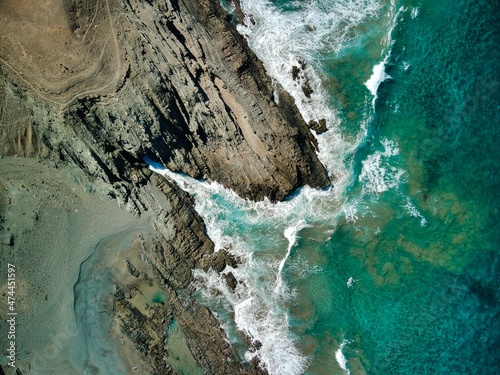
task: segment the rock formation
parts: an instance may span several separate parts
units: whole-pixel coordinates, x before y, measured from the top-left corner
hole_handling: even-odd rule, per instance
[[[223,268],[226,261],[233,261],[213,252],[213,244],[207,236],[203,222],[193,209],[193,199],[171,182],[152,174],[145,166],[144,156],[159,161],[172,170],[185,173],[195,178],[215,180],[246,198],[281,200],[302,184],[323,188],[329,184],[326,171],[316,156],[317,145],[308,125],[303,120],[289,95],[277,85],[274,89],[262,65],[233,26],[217,0],[150,0],[142,2],[131,0],[3,0],[0,9],[0,154],[37,158],[78,167],[121,205],[139,215],[152,211],[157,235],[144,240],[143,250],[158,283],[166,293],[170,314],[162,325],[162,316],[146,317],[123,299],[115,298],[124,330],[149,359],[154,373],[167,373],[173,370],[162,360],[163,341],[148,336],[165,337],[165,326],[174,317],[184,332],[194,358],[207,374],[256,374],[265,371],[255,365],[239,361],[215,318],[208,309],[197,305],[192,297],[191,274],[194,268]],[[141,334],[141,321],[150,318],[152,322]]]

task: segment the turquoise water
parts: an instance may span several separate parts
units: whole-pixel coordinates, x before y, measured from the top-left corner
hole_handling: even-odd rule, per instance
[[[242,347],[238,330],[260,344],[253,349],[241,349],[242,359],[258,356],[270,374],[500,374],[500,304],[499,218],[500,56],[500,5],[498,1],[446,0],[397,1],[357,0],[287,1],[242,0],[243,9],[255,21],[239,27],[271,76],[292,94],[306,120],[326,118],[330,131],[319,136],[320,158],[326,164],[335,186],[326,192],[305,187],[280,204],[246,202],[215,183],[201,183],[183,176],[169,175],[195,196],[198,211],[206,221],[209,235],[219,248],[226,248],[242,260],[243,265],[231,271],[239,282],[235,292],[228,289],[222,276],[197,272],[199,296],[219,314],[231,339]],[[298,66],[305,61],[306,67],[298,81],[291,77],[292,66]],[[310,98],[304,97],[301,86],[307,80],[314,91]]]
[[[156,304],[160,304],[164,305],[165,303],[165,294],[161,291],[157,291],[152,298],[152,302]]]
[[[338,226],[330,241],[322,244],[319,251],[327,258],[323,272],[314,279],[297,282],[292,273],[289,282],[301,292],[298,304],[310,303],[316,313],[297,322],[297,331],[312,360],[308,373],[332,373],[325,369],[333,337],[337,340],[341,334],[348,341],[343,352],[353,373],[363,368],[369,374],[492,374],[500,372],[499,267],[498,214],[500,109],[499,76],[500,55],[498,45],[500,38],[499,5],[492,2],[476,2],[422,1],[414,4],[419,12],[412,17],[410,9],[399,14],[393,33],[385,72],[391,77],[379,86],[379,95],[368,125],[368,136],[354,154],[353,172],[354,180],[345,193],[352,200],[365,210],[354,224]],[[382,166],[404,171],[400,182],[393,188],[376,190],[376,194],[365,194],[367,181],[359,178],[371,157],[382,150],[381,142],[394,141],[400,151]],[[351,97],[349,88],[357,82],[349,82],[343,94],[349,104],[339,109],[347,131],[356,126],[356,121],[349,121],[348,111],[362,107],[356,89]],[[350,76],[352,63],[345,67],[334,59],[326,62],[325,76],[339,75],[338,65],[343,74]],[[345,61],[363,60],[364,52],[349,48]],[[349,276],[357,280],[351,288],[345,288],[345,281]],[[304,242],[300,249],[304,252],[315,247]],[[318,283],[324,287],[318,294]]]

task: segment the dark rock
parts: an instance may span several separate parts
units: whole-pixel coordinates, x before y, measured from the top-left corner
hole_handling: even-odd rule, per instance
[[[311,120],[309,123],[309,127],[314,130],[318,135],[327,131],[326,119],[320,119],[319,121]]]
[[[262,344],[259,340],[255,340],[253,343],[253,347],[257,350],[260,350],[262,346]]]
[[[122,301],[125,299],[125,295],[122,289],[120,289],[117,285],[113,285],[113,295],[116,301]]]
[[[238,282],[232,272],[229,272],[223,276],[226,283],[231,291],[234,292],[237,286]]]
[[[304,94],[307,98],[310,98],[313,91],[308,82],[305,82],[301,87]]]
[[[225,249],[222,249],[212,255],[205,263],[203,268],[206,272],[210,268],[211,268],[218,273],[222,272],[227,265],[233,268],[237,267],[239,263],[239,259],[238,259],[231,254]]]
[[[251,361],[251,362],[255,367],[259,367],[261,365],[260,360],[258,356],[254,356]]]
[[[13,247],[15,243],[15,239],[14,235],[10,234],[12,235],[9,235],[6,241],[6,245],[11,246],[9,247]]]
[[[140,273],[137,269],[130,261],[126,260],[123,262],[125,262],[127,269],[131,275],[135,277],[135,278],[139,278],[140,277]]]

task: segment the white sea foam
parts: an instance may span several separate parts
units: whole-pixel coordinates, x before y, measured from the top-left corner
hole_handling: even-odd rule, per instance
[[[354,288],[354,284],[359,281],[353,278],[354,277],[349,277],[349,278],[346,284],[349,289],[353,289]]]
[[[276,284],[275,293],[279,294],[283,294],[286,287],[283,280],[282,276],[282,272],[285,265],[286,260],[289,258],[291,251],[297,240],[297,235],[299,231],[309,226],[302,218],[298,223],[285,229],[284,234],[288,241],[288,245],[287,252],[285,256],[280,263],[278,269],[277,281]]]
[[[399,149],[395,141],[387,139],[388,138],[383,138],[380,143],[384,146],[384,150],[383,155],[387,157],[398,155],[399,155]]]
[[[365,85],[374,97],[376,97],[378,89],[380,85],[383,81],[389,77],[385,72],[385,67],[386,59],[385,59],[373,67],[372,75],[365,83]]]
[[[418,17],[419,13],[419,8],[417,7],[413,7],[411,10],[411,17],[412,19],[416,19]]]
[[[365,83],[365,85],[372,95],[373,96],[372,103],[373,108],[375,108],[375,104],[378,97],[378,90],[382,82],[392,78],[391,76],[386,73],[385,68],[391,56],[391,49],[394,42],[392,35],[394,30],[397,25],[400,14],[406,11],[407,7],[400,7],[395,13],[396,7],[395,0],[392,0],[392,11],[386,15],[391,18],[390,26],[388,30],[387,35],[385,39],[385,43],[389,50],[385,53],[385,57],[379,63],[374,66],[372,70],[372,74],[369,79]]]
[[[375,104],[378,97],[378,89],[381,83],[390,78],[391,78],[385,71],[385,65],[390,55],[387,55],[385,59],[373,67],[372,74],[369,79],[365,83],[365,85],[373,96],[372,102],[372,106],[375,107]]]
[[[420,225],[423,227],[427,226],[427,221],[417,208],[411,201],[410,197],[406,197],[406,203],[404,207],[409,214],[411,216],[420,219]]]
[[[331,190],[319,191],[306,186],[290,200],[272,205],[269,201],[253,202],[242,199],[216,182],[200,182],[184,175],[176,174],[150,162],[150,168],[173,180],[195,198],[195,209],[203,218],[216,250],[225,248],[240,259],[242,264],[235,269],[227,266],[223,273],[231,272],[238,281],[234,291],[230,290],[221,274],[199,270],[194,271],[198,289],[210,303],[234,314],[235,328],[245,333],[252,341],[261,343],[260,349],[251,349],[245,356],[248,361],[256,355],[270,374],[299,375],[305,371],[308,360],[296,347],[296,338],[289,329],[286,302],[293,297],[293,292],[287,289],[282,277],[284,268],[301,260],[290,256],[299,231],[307,225],[327,225],[326,231],[332,231],[340,217],[356,218],[356,202],[352,203],[352,208],[345,204],[344,192],[352,173],[351,156],[367,134],[364,126],[354,140],[346,141],[339,130],[335,111],[328,105],[326,92],[322,86],[317,57],[319,51],[335,54],[354,36],[356,26],[377,15],[383,4],[380,0],[353,1],[349,0],[300,3],[301,11],[282,13],[268,0],[241,0],[242,8],[247,16],[245,25],[239,27],[239,31],[246,36],[252,49],[263,62],[276,87],[280,85],[293,96],[300,111],[306,121],[325,119],[329,130],[318,136],[319,157],[334,178],[334,186]],[[380,166],[386,169],[383,179],[386,186],[391,183],[391,177],[398,174],[387,165],[387,160],[397,153],[397,147],[388,143],[380,154]],[[306,64],[295,81],[291,74],[293,66],[300,66],[302,61]],[[307,82],[313,91],[309,98],[305,96],[302,87]],[[280,100],[275,89],[275,102]],[[275,228],[263,232],[260,228]]]
[[[339,349],[335,352],[336,359],[339,365],[348,375],[350,374],[350,370],[347,367],[347,360],[344,355],[343,352],[345,345],[349,343],[347,340],[344,340],[341,344]]]
[[[266,283],[255,283],[256,278],[265,278],[271,273],[267,264],[247,256],[243,260],[243,264],[237,268],[230,270],[240,282],[235,293],[229,291],[219,275],[214,272],[206,273],[199,270],[194,274],[199,280],[199,290],[206,293],[206,299],[212,301],[218,294],[222,294],[224,300],[227,304],[226,308],[234,312],[234,319],[237,329],[245,333],[252,342],[258,342],[262,345],[257,349],[250,350],[245,355],[246,360],[250,360],[257,355],[270,373],[281,374],[299,374],[304,371],[307,361],[300,353],[294,344],[295,340],[288,328],[288,316],[280,305],[282,297],[266,289]],[[209,293],[214,289],[217,293]]]
[[[356,222],[358,218],[357,213],[357,203],[359,203],[359,201],[355,202],[346,202],[343,207],[344,214],[347,222],[351,222],[352,223]]]
[[[398,187],[405,171],[390,165],[390,158],[399,154],[399,149],[395,142],[384,138],[381,142],[384,147],[384,151],[377,151],[367,157],[367,159],[362,162],[362,170],[359,176],[359,181],[363,183],[363,190],[365,193],[380,194],[389,190],[389,189]]]

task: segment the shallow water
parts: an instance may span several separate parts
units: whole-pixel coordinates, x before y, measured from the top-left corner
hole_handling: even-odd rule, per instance
[[[78,350],[71,354],[84,374],[122,374],[130,371],[130,363],[125,363],[121,353],[122,347],[122,342],[111,334],[113,330],[113,321],[109,312],[111,307],[110,299],[113,288],[113,278],[116,277],[120,252],[130,251],[133,246],[133,242],[139,231],[124,231],[101,241],[90,256],[81,264],[78,279],[73,288],[74,294],[74,310],[77,328]]]
[[[327,191],[315,191],[306,187],[278,205],[246,202],[215,183],[200,182],[164,171],[195,196],[198,212],[203,216],[217,248],[225,247],[243,260],[243,266],[231,271],[240,282],[235,293],[229,291],[220,275],[198,272],[200,298],[218,312],[232,341],[239,342],[237,330],[242,330],[263,346],[240,354],[248,360],[257,355],[271,374],[491,374],[500,373],[499,236],[498,232],[500,103],[499,76],[500,7],[495,1],[447,0],[393,1],[357,0],[288,1],[242,0],[243,10],[254,20],[239,28],[272,77],[291,92],[306,120],[326,118],[329,131],[319,136],[321,160],[327,165],[335,186]],[[292,78],[292,66],[306,66],[297,81]],[[307,81],[314,91],[310,98],[306,98],[301,87]]]

